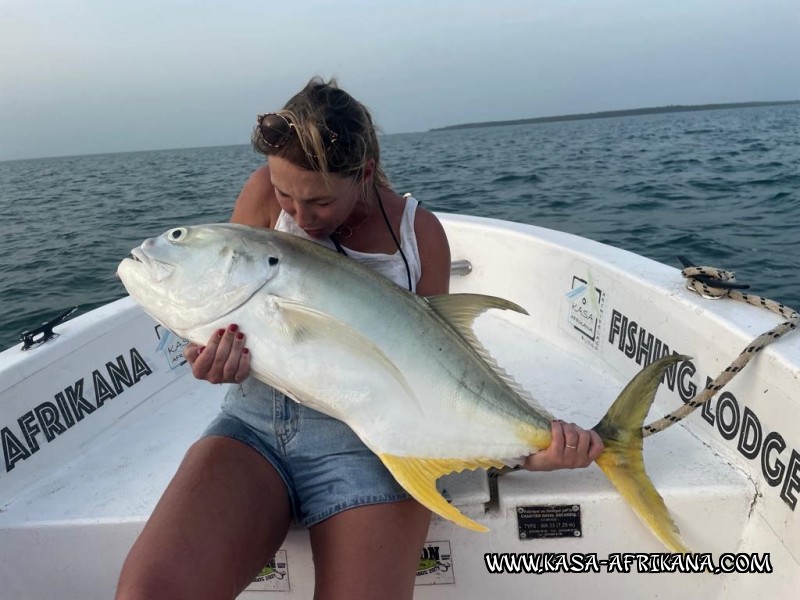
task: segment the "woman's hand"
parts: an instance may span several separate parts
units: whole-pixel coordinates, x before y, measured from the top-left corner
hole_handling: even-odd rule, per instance
[[[249,350],[244,347],[245,337],[236,324],[232,324],[226,329],[220,329],[213,334],[206,345],[202,347],[190,342],[184,349],[184,356],[191,366],[193,374],[196,378],[213,383],[240,383],[247,378],[250,368],[250,357]]]
[[[537,471],[548,471],[560,469],[583,468],[592,463],[601,453],[603,449],[603,444],[598,434],[592,430],[584,430],[572,423],[556,420],[551,423],[552,439],[549,448],[528,456],[523,465],[526,470]]]

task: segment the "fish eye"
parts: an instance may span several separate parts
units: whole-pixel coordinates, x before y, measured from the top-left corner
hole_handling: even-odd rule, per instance
[[[268,262],[270,266],[274,266],[279,263],[279,259],[276,257],[271,256],[268,258]]]
[[[180,241],[187,233],[187,229],[183,227],[178,227],[180,228],[175,228],[170,230],[165,234],[169,241],[175,242]]]

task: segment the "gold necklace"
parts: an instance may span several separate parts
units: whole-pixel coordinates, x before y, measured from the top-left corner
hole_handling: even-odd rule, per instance
[[[371,205],[367,210],[365,215],[357,224],[352,226],[344,224],[337,228],[334,232],[339,238],[345,240],[350,238],[356,230],[357,230],[361,227],[372,214]],[[365,206],[366,208],[366,202],[364,202]]]

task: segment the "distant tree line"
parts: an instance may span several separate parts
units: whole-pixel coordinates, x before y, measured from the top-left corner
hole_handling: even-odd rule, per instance
[[[453,125],[432,129],[429,131],[437,131],[472,128],[516,125],[555,122],[645,115],[669,113],[744,108],[800,104],[800,100],[786,101],[724,103],[693,105],[670,105],[659,107],[606,111],[577,114],[509,120],[480,122]]]

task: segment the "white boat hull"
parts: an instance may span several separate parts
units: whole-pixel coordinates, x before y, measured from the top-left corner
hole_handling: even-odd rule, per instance
[[[415,598],[473,598],[527,596],[533,588],[538,596],[601,597],[715,598],[790,597],[800,585],[800,525],[795,508],[800,491],[800,343],[792,333],[763,351],[719,396],[680,425],[645,440],[645,463],[691,549],[718,559],[725,553],[768,554],[773,574],[723,574],[637,573],[637,566],[656,565],[652,558],[633,558],[630,573],[610,573],[608,564],[595,573],[488,574],[485,554],[551,554],[550,567],[557,568],[560,553],[571,561],[616,560],[624,553],[663,553],[663,549],[597,469],[505,475],[492,487],[483,473],[447,478],[442,484],[465,513],[491,528],[488,534],[474,533],[435,518],[424,550]],[[128,297],[60,325],[58,338],[25,353],[15,347],[0,354],[0,427],[5,465],[0,465],[0,599],[105,598],[112,596],[122,561],[187,449],[218,410],[225,388],[196,381],[182,361],[181,341],[159,328]],[[778,322],[772,313],[727,300],[713,302],[686,291],[678,270],[589,240],[530,226],[442,214],[455,259],[469,260],[473,272],[452,278],[451,291],[489,293],[520,303],[532,316],[488,314],[477,321],[477,332],[498,360],[552,413],[587,427],[594,425],[626,382],[663,347],[694,357],[677,368],[660,390],[651,417],[656,418],[678,406],[728,365],[748,342]],[[274,566],[243,597],[260,594],[257,588],[281,591],[299,599],[313,597],[313,566],[305,530],[292,528]],[[566,533],[579,510],[578,536]],[[548,528],[561,537],[530,539]]]

